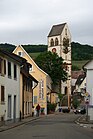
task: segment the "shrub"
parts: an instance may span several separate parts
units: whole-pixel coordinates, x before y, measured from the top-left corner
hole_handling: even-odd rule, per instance
[[[49,103],[47,105],[47,111],[48,113],[52,111],[53,112],[55,112],[56,104],[54,102],[53,104]]]

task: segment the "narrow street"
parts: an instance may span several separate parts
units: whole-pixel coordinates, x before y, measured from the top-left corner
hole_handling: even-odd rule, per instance
[[[89,128],[80,127],[80,125],[78,125],[74,122],[78,117],[78,115],[72,114],[65,114],[61,113],[63,114],[49,115],[51,116],[42,117],[42,118],[35,121],[30,122],[15,128],[5,131],[0,133],[0,139],[93,139],[93,129]]]

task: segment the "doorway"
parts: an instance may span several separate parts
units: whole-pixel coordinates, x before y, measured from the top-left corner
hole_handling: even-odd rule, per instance
[[[16,120],[16,95],[14,95],[14,114],[13,112],[14,123]]]

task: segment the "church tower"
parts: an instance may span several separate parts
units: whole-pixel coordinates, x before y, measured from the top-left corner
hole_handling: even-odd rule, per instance
[[[64,24],[53,25],[53,26],[50,31],[48,37],[48,51],[55,52],[60,56],[58,57],[62,57],[64,61],[64,67],[68,74],[68,80],[64,82],[61,81],[61,93],[67,95],[68,97],[68,107],[70,106],[70,102],[71,88],[71,36],[67,23],[62,23]]]

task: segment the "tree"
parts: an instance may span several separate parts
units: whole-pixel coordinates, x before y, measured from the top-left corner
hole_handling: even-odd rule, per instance
[[[61,79],[62,81],[66,81],[67,79],[67,72],[66,72],[64,68],[63,70],[63,61],[62,57],[59,57],[56,53],[52,53],[49,51],[50,52],[45,52],[40,54],[36,59],[36,63],[37,63],[39,67],[47,73],[48,73],[52,80],[54,85],[58,85],[60,83]]]
[[[62,101],[64,97],[64,94],[58,93],[58,97],[60,101],[60,107],[62,105]]]
[[[74,108],[76,109],[80,104],[80,102],[77,98],[73,98],[73,99],[72,103]]]

